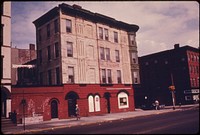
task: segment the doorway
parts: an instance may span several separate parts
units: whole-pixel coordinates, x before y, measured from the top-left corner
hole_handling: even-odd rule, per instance
[[[107,113],[110,113],[111,108],[110,107],[110,98],[111,96],[109,92],[105,92],[107,93],[104,93],[104,96],[106,100],[107,108]]]
[[[75,110],[77,102],[77,99],[79,99],[79,97],[77,93],[72,91],[70,92],[66,95],[66,99],[68,103],[68,116],[70,117],[74,117],[76,115]]]
[[[10,95],[11,95],[9,90],[7,89],[9,88],[3,87],[1,89],[1,117],[5,117],[8,118],[9,116],[9,114],[8,113],[12,110],[7,109],[10,108],[11,108],[11,104],[7,104],[10,103],[7,101],[11,99]]]
[[[51,118],[53,119],[54,118],[58,118],[58,104],[56,100],[53,100],[51,103]]]

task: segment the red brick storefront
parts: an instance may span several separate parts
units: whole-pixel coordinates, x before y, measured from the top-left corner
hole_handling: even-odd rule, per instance
[[[121,112],[128,111],[135,111],[134,100],[134,93],[131,85],[125,85],[121,84],[111,85],[110,86],[94,84],[95,85],[77,84],[68,84],[61,86],[37,87],[13,87],[11,95],[12,99],[12,112],[16,111],[18,123],[21,123],[22,119],[25,113],[26,118],[24,119],[32,118],[33,120],[40,116],[44,121],[54,119],[52,118],[65,119],[69,118],[74,115],[75,111],[75,105],[78,104],[80,109],[80,115],[83,116],[99,115],[100,114]],[[23,98],[25,100],[25,104],[23,107]],[[24,109],[24,114],[23,112]]]

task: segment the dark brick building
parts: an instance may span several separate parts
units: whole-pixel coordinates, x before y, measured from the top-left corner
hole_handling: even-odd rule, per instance
[[[160,101],[161,104],[172,105],[172,96],[170,91],[168,87],[174,83],[175,89],[176,104],[185,104],[197,102],[199,101],[199,49],[188,46],[179,47],[179,44],[175,44],[174,49],[156,53],[140,57],[139,60],[140,67],[141,83],[142,87],[141,90],[135,90],[135,98],[137,106],[144,104],[152,104],[156,99]]]

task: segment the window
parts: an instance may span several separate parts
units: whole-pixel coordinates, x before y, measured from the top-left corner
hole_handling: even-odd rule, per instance
[[[60,70],[58,66],[56,69],[56,84],[59,85],[60,83]]]
[[[104,69],[102,69],[102,83],[106,83],[106,70]]]
[[[69,57],[73,57],[73,43],[71,42],[67,42],[67,56]]]
[[[109,41],[107,40],[109,40],[109,36],[108,29],[104,29],[105,35],[105,40]]]
[[[99,27],[99,39],[103,39],[103,28],[101,27]]]
[[[194,86],[192,77],[190,80],[192,88]]]
[[[50,24],[47,24],[47,38],[51,37],[50,36]]]
[[[93,112],[97,111],[95,112],[100,111],[100,99],[99,95],[95,95],[93,98],[93,95],[89,95],[88,98],[88,99],[89,112]]]
[[[66,32],[71,33],[72,31],[72,25],[71,20],[66,19]]]
[[[120,92],[118,95],[118,105],[119,109],[124,108],[128,108],[129,107],[128,96],[125,92]]]
[[[105,60],[105,56],[104,49],[103,47],[100,47],[100,56],[101,60]]]
[[[58,27],[58,19],[57,19],[55,20],[54,21],[54,27],[55,33],[59,32]]]
[[[74,67],[68,67],[68,82],[70,83],[74,83]]]
[[[134,35],[129,35],[130,41],[130,45],[134,45]]]
[[[109,48],[105,48],[106,58],[108,60],[110,60],[110,49]]]
[[[108,83],[111,84],[112,82],[112,80],[111,69],[107,69],[107,72],[108,76],[107,74],[108,78]]]
[[[114,42],[117,43],[118,43],[118,33],[116,32],[114,32]]]
[[[39,30],[38,31],[38,36],[40,42],[42,39],[41,33],[41,29]]]
[[[190,96],[185,96],[185,100],[188,101],[192,100],[192,97]]]
[[[121,71],[119,70],[117,70],[117,82],[120,83],[121,83]]]
[[[115,50],[116,62],[120,62],[119,50]]]
[[[39,50],[39,64],[43,63],[42,62],[42,50]]]
[[[92,95],[90,95],[89,97],[88,95],[88,100],[89,112],[94,112],[94,100]]]
[[[94,98],[95,102],[94,100],[95,106],[95,111],[100,111],[100,97],[97,95],[96,94]]]
[[[51,74],[51,70],[48,70],[48,84],[51,85],[52,85],[52,79]]]
[[[52,60],[51,59],[51,49],[49,45],[47,48],[48,61]]]
[[[132,61],[135,65],[137,62],[137,58],[136,60],[137,57],[135,52],[133,52],[131,53],[132,57]]]
[[[138,76],[137,72],[133,72],[134,84],[138,84]]]
[[[194,61],[194,57],[192,53],[191,56],[191,60]]]
[[[58,58],[59,56],[59,50],[58,43],[57,41],[54,45],[55,54],[55,58]]]

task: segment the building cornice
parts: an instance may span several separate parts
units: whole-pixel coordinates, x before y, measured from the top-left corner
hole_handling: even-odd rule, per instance
[[[38,27],[42,25],[59,15],[59,10],[61,10],[62,14],[70,15],[75,17],[79,17],[93,22],[96,23],[100,23],[108,25],[115,28],[122,29],[128,32],[137,32],[139,28],[139,26],[134,24],[129,24],[121,21],[115,20],[115,19],[98,13],[94,13],[84,9],[83,8],[77,5],[70,6],[70,5],[62,3],[62,4],[58,5],[60,6],[54,8],[33,22],[34,23],[36,27]]]

